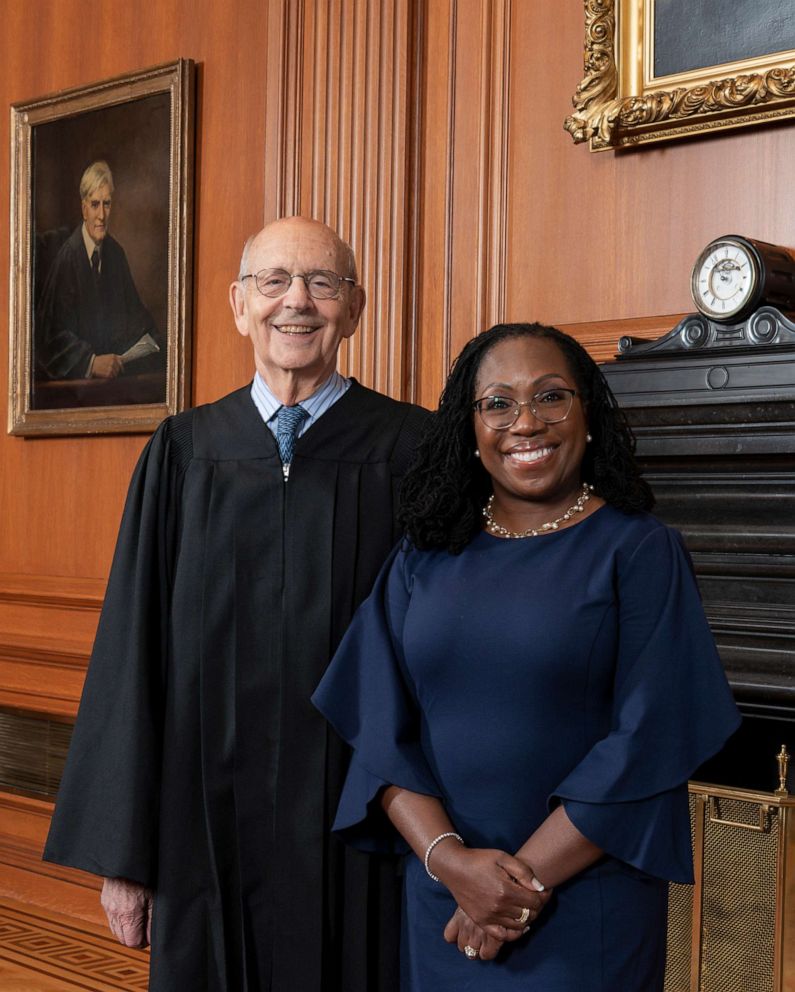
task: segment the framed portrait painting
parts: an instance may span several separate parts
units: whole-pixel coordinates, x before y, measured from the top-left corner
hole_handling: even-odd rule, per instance
[[[772,0],[733,0],[729,3],[712,0],[584,0],[585,21],[584,76],[573,98],[575,111],[563,124],[575,142],[589,142],[592,151],[622,148],[795,117],[795,4]]]
[[[183,409],[189,397],[191,308],[194,111],[194,63],[181,60],[11,106],[12,139],[9,433],[24,435],[82,434],[151,431],[167,415]]]

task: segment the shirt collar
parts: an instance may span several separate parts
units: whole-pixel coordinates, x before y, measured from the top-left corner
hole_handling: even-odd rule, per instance
[[[82,232],[83,242],[88,255],[89,261],[91,260],[94,250],[99,248],[99,246],[88,234],[85,223],[84,221],[81,228]],[[101,255],[101,248],[100,250],[100,257]]]
[[[283,404],[272,392],[260,373],[256,371],[252,385],[251,396],[264,422],[268,423],[275,418]],[[308,414],[307,424],[315,415],[330,391],[338,390],[343,391],[347,381],[335,370],[309,397],[300,401],[300,405]]]

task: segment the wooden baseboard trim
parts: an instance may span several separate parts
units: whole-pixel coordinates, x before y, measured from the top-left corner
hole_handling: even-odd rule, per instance
[[[105,582],[101,579],[8,573],[0,572],[0,602],[22,605],[97,611],[101,608],[105,591]]]

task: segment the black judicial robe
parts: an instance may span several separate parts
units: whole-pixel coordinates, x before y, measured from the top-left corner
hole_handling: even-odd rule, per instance
[[[102,266],[99,281],[94,276],[83,239],[81,223],[61,247],[48,276],[36,317],[36,368],[50,379],[84,378],[92,354],[122,354],[147,333],[157,340],[158,336],[154,320],[138,294],[124,250],[112,236],[108,235],[102,241]],[[132,369],[140,371],[140,361]]]
[[[354,852],[329,833],[348,763],[348,752],[309,700],[357,605],[364,599],[396,538],[396,490],[428,414],[382,396],[356,384],[297,441],[289,482],[285,483],[275,442],[246,389],[164,421],[141,456],[131,484],[87,680],[44,858],[101,875],[131,878],[155,889],[150,992],[377,992],[397,989],[400,893],[394,863]]]

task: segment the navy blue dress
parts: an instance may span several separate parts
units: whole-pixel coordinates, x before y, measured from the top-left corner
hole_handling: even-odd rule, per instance
[[[471,961],[442,939],[442,931],[456,906],[445,886],[431,880],[414,854],[407,856],[403,932],[403,989],[412,992],[654,992],[663,986],[668,881],[693,881],[686,780],[736,729],[740,721],[702,608],[688,555],[678,534],[648,514],[627,515],[605,505],[574,526],[536,538],[506,541],[481,531],[460,555],[400,547],[384,568],[370,597],[360,608],[313,700],[355,751],[334,828],[361,850],[395,850],[403,844],[381,810],[377,795],[388,783],[440,798],[467,845],[516,851],[559,802],[579,831],[606,852],[596,864],[557,888],[550,902],[524,939],[505,946],[494,962]]]

